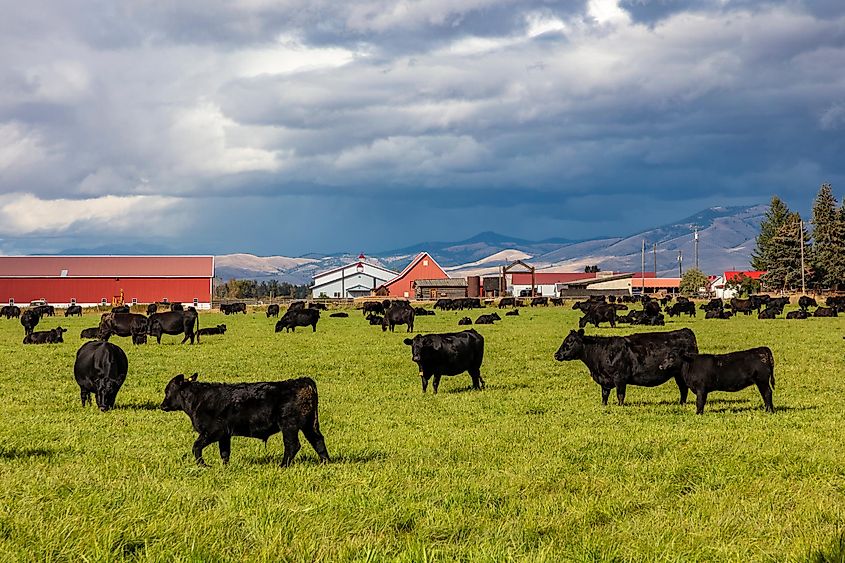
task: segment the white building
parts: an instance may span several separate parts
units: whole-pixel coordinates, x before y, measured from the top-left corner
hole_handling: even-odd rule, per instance
[[[326,297],[331,298],[352,298],[369,296],[371,291],[396,277],[398,273],[367,262],[363,254],[358,257],[357,262],[335,269],[320,273],[314,276],[312,284],[312,298]]]

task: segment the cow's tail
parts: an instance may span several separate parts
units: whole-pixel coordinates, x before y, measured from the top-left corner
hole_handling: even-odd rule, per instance
[[[316,383],[313,379],[306,377],[301,380],[302,386],[297,393],[300,411],[304,415],[303,420],[303,426],[308,429],[319,433],[320,429],[318,411],[318,393]]]
[[[774,361],[773,355],[770,348],[766,347],[765,350],[765,356],[764,361],[768,366],[770,370],[769,382],[773,390],[775,388]]]
[[[196,311],[196,341],[198,345],[200,342],[200,337],[199,333],[200,329],[199,317],[199,313],[200,312]]]

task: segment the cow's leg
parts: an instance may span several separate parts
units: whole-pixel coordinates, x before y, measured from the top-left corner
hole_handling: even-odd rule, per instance
[[[686,404],[688,395],[688,387],[686,383],[681,375],[675,376],[675,380],[679,388],[680,394],[680,404],[682,405]]]
[[[766,411],[774,413],[774,409],[772,401],[772,390],[767,380],[766,382],[762,383],[756,383],[757,387],[763,399]]]
[[[413,320],[412,322],[408,324],[408,328],[407,332],[413,332],[413,327],[414,325]]]
[[[192,449],[197,465],[204,467],[208,467],[202,456],[203,449],[210,444],[215,441],[208,436],[204,434],[200,434],[197,438],[193,445]]]
[[[434,375],[433,388],[433,390],[434,394],[437,394],[440,382],[441,376],[440,374],[436,374],[438,375]]]
[[[189,332],[185,332],[184,335],[184,337],[180,344],[184,344],[189,338],[190,336],[191,344],[193,344],[193,335],[188,333]]]
[[[160,333],[157,337],[157,344],[161,345],[161,335]]]
[[[421,371],[420,374],[422,382],[422,390],[424,394],[426,392],[429,380],[431,377],[431,375],[425,374]]]
[[[90,404],[90,393],[86,391],[82,390],[80,390],[81,402],[83,407],[87,406],[86,405],[86,404]]]
[[[317,324],[316,322],[312,324],[312,333],[315,332],[316,332],[316,328]]]
[[[222,437],[218,442],[218,445],[221,458],[224,465],[228,464],[230,458],[231,444],[231,436],[227,436]]]
[[[707,392],[703,390],[699,389],[696,395],[696,414],[703,414],[707,398]]]
[[[602,398],[602,403],[605,407],[607,405],[609,396],[612,388],[610,387],[603,387],[601,388]]]
[[[623,406],[624,404],[626,392],[626,384],[623,383],[616,386],[617,401],[619,406]]]
[[[320,458],[321,462],[326,462],[330,461],[329,455],[325,444],[324,437],[318,427],[309,426],[302,429],[304,435]]]
[[[281,465],[286,467],[290,465],[301,447],[298,434],[299,430],[295,427],[286,427],[282,429],[282,433],[284,445],[284,457]]]
[[[473,383],[473,387],[480,390],[485,388],[485,383],[480,373],[480,368],[477,367],[470,370],[469,369],[469,373],[472,379]]]

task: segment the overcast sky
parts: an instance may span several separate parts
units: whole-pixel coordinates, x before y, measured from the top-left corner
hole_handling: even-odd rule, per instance
[[[775,192],[797,207],[806,207],[822,182],[832,182],[838,196],[845,194],[845,4],[843,0],[433,0],[429,1],[355,0],[201,0],[159,1],[0,0],[0,253],[43,252],[117,244],[159,246],[179,252],[286,254],[339,251],[378,251],[427,240],[458,240],[487,229],[530,239],[627,234],[683,217],[708,206],[766,202]]]

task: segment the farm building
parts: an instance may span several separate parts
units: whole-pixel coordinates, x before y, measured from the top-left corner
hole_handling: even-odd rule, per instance
[[[595,279],[598,273],[570,272],[535,272],[534,277],[534,281],[537,295],[544,296],[553,296],[557,295],[556,288],[557,284],[566,284],[575,281]],[[525,272],[514,273],[511,276],[510,293],[516,297],[530,295],[532,284],[532,274]]]
[[[417,280],[423,280],[446,279],[449,277],[446,273],[427,252],[421,252],[410,262],[402,272],[392,279],[377,288],[375,292],[375,295],[398,298],[411,298],[414,294],[413,282]]]
[[[28,304],[36,300],[43,300],[50,304],[61,306],[75,304],[90,306],[123,302],[130,303],[181,302],[203,308],[210,308],[214,273],[214,256],[0,256],[0,299],[4,303]]]
[[[762,276],[766,274],[766,271],[726,271],[720,276],[716,276],[711,282],[711,290],[716,298],[729,299],[739,296],[737,291],[728,287],[727,284],[739,277],[744,276],[760,281]]]
[[[335,269],[320,273],[314,276],[311,289],[313,298],[325,297],[332,298],[354,298],[368,296],[380,285],[396,277],[397,273],[378,265],[366,262],[365,257],[362,253],[356,262]]]
[[[466,278],[446,278],[442,279],[421,279],[413,281],[414,294],[414,298],[418,300],[435,300],[441,298],[460,298],[467,297],[468,282]]]

